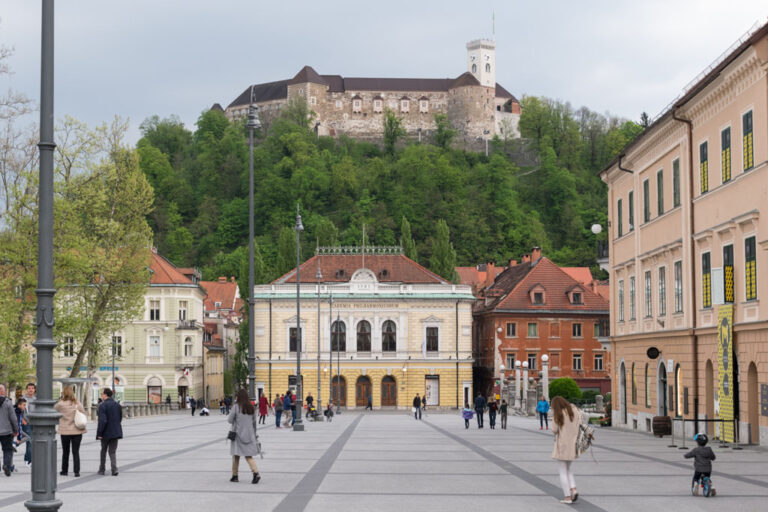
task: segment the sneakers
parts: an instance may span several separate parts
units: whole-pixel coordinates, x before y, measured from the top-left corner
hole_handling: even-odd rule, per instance
[[[252,484],[256,484],[260,481],[261,477],[260,477],[259,473],[254,473],[253,476],[252,480]]]
[[[238,475],[233,475],[230,480],[230,482],[239,482]]]
[[[565,504],[573,504],[573,501],[570,496],[569,496],[562,500],[560,500],[560,503]]]

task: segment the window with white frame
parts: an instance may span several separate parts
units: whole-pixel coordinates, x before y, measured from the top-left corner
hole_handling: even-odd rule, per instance
[[[515,353],[507,353],[506,356],[506,369],[508,370],[512,370],[516,367],[514,366],[515,362]]]
[[[188,301],[184,300],[183,301],[179,301],[179,320],[184,321],[187,319],[187,311]]]
[[[420,100],[419,103],[419,107],[420,113],[427,113],[429,110],[429,101],[427,100]]]
[[[527,337],[532,338],[538,337],[538,323],[534,322],[532,322],[527,324]]]
[[[574,353],[572,357],[573,370],[576,371],[580,371],[583,369],[582,364],[582,354],[580,353]]]
[[[439,348],[439,327],[426,327],[426,348],[427,352],[438,352]]]
[[[162,354],[161,349],[161,345],[160,336],[154,335],[149,337],[149,354],[151,358],[160,358]]]
[[[160,299],[153,299],[149,301],[149,319],[152,321],[156,321],[160,320]]]
[[[335,102],[335,106],[337,110],[341,110],[343,108],[343,104],[341,100],[336,100]]]
[[[361,112],[362,106],[362,100],[360,99],[354,99],[352,103],[353,103],[353,112],[357,113]]]
[[[400,112],[405,113],[409,112],[409,100],[407,99],[401,99],[400,104]]]
[[[658,284],[659,288],[659,316],[666,316],[666,267],[660,267],[658,271],[659,280]]]
[[[624,281],[620,280],[618,284],[618,321],[623,323],[624,319]]]
[[[629,306],[630,312],[630,320],[636,320],[636,280],[633,275],[630,279],[629,291],[630,297],[630,302]]]
[[[380,99],[374,99],[373,102],[373,108],[374,112],[379,113],[381,113],[383,109],[383,101]]]
[[[682,278],[682,262],[677,260],[674,264],[674,303],[675,313],[679,313],[683,311],[683,301]]]
[[[62,352],[64,357],[74,357],[75,353],[74,342],[74,338],[70,336],[66,336],[63,340],[62,345]]]
[[[652,283],[651,270],[645,272],[644,276],[645,282],[645,317],[648,318],[652,317]]]
[[[506,323],[506,337],[517,337],[516,329],[516,325],[518,325],[514,322],[510,322]]]
[[[535,353],[528,353],[527,358],[528,366],[529,370],[534,370],[536,369],[537,361],[537,354]]]
[[[582,323],[573,323],[572,326],[572,337],[576,338],[580,338],[583,337],[582,334]]]
[[[123,351],[122,336],[118,335],[114,335],[112,338],[112,351],[114,356],[119,358],[123,356]]]
[[[310,99],[309,104],[313,106],[315,106],[317,104],[317,100],[315,96],[311,96]]]
[[[191,337],[186,337],[184,341],[184,356],[187,357],[192,357],[193,355],[193,343]]]
[[[396,323],[390,320],[384,322],[382,329],[382,352],[396,352]]]
[[[594,370],[597,371],[603,371],[604,367],[603,366],[603,354],[599,353],[595,354],[594,355]]]

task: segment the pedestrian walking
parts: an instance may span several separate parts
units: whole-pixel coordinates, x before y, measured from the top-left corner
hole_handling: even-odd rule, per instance
[[[333,410],[333,406],[332,403],[328,403],[324,415],[327,419],[328,422],[331,422],[334,414]]]
[[[478,429],[483,429],[483,416],[487,403],[485,397],[479,392],[474,401],[474,407],[477,418]]]
[[[266,396],[262,393],[259,397],[259,423],[265,424],[266,418],[268,414],[269,404]]]
[[[253,457],[260,453],[257,431],[257,420],[254,407],[245,389],[241,389],[237,392],[235,404],[227,419],[235,433],[235,437],[230,446],[230,453],[233,457],[231,482],[238,482],[239,461],[241,456],[245,458],[253,474],[251,484],[257,484],[260,479],[259,471]]]
[[[97,440],[101,441],[100,463],[98,473],[100,476],[105,474],[106,455],[109,454],[112,476],[118,476],[118,470],[116,456],[116,452],[118,445],[118,440],[123,437],[123,433],[121,424],[122,420],[122,407],[112,399],[113,391],[108,388],[103,388],[101,395],[102,401],[98,408]]]
[[[468,403],[465,402],[465,404],[462,412],[462,416],[464,420],[466,429],[469,429],[470,421],[473,417],[474,414]]]
[[[171,402],[171,398],[170,394],[167,394],[165,402],[166,402],[166,405],[170,406]]]
[[[502,399],[501,406],[500,406],[501,428],[503,429],[507,429],[508,404],[507,403],[505,399]]]
[[[35,400],[36,402],[36,384],[32,383],[27,383],[23,397],[27,401],[26,410],[23,417],[23,424],[22,429],[27,438],[24,459],[26,465],[31,465],[32,459],[32,452],[33,448],[32,443],[33,435],[31,423],[28,414],[33,410]]]
[[[13,442],[14,437],[19,436],[19,430],[18,419],[11,401],[6,395],[6,389],[4,385],[0,384],[0,445],[2,449],[3,458],[2,469],[6,476],[10,478],[13,465],[13,455],[14,451]]]
[[[81,403],[76,399],[73,387],[68,386],[63,389],[59,401],[54,405],[54,409],[62,415],[59,419],[58,432],[61,438],[62,450],[61,476],[68,476],[70,452],[72,453],[74,476],[79,478],[80,474],[80,455],[79,451],[83,435],[86,431],[86,427],[78,428],[75,421],[75,416],[77,412],[85,414],[85,411]]]
[[[420,420],[422,418],[421,399],[418,393],[417,393],[413,400],[413,410],[414,416],[416,420]]]
[[[423,411],[426,413],[426,409],[427,405],[426,395],[425,394],[422,398],[421,403]]]
[[[190,397],[190,403],[191,411],[191,415],[194,416],[195,414],[196,409],[197,405],[197,401],[194,397]]]
[[[490,429],[495,429],[496,419],[497,414],[498,410],[498,405],[494,398],[492,397],[488,406],[488,413],[489,419]]]
[[[226,409],[224,400],[220,398],[219,403],[220,414],[224,415],[225,413],[225,409]]]
[[[579,456],[576,450],[576,441],[579,430],[579,426],[582,422],[582,415],[581,411],[562,397],[557,396],[552,399],[553,417],[553,431],[555,439],[552,458],[558,460],[560,482],[565,497],[560,503],[570,504],[576,501],[579,497],[571,467],[571,463]]]
[[[546,398],[543,395],[537,404],[537,411],[539,416],[540,422],[540,430],[544,429],[545,425],[548,431],[548,413],[550,406]]]
[[[297,417],[297,414],[300,414],[300,411],[297,411],[296,407],[297,401],[297,397],[295,393],[296,392],[290,392],[291,404],[291,415],[292,419],[291,422],[291,426],[294,425]]]
[[[275,417],[276,429],[281,429],[280,423],[283,411],[283,400],[279,394],[276,394],[273,404],[273,408],[275,412]]]
[[[314,403],[314,398],[311,393],[312,392],[309,392],[305,399],[306,408],[306,412],[305,417],[309,417],[311,411]]]
[[[366,409],[372,411],[372,395],[369,393],[367,397],[367,402]]]
[[[228,416],[229,415],[232,403],[232,401],[231,397],[227,396],[226,398],[225,396],[225,412]]]
[[[293,424],[292,422],[295,418],[295,409],[293,409],[292,395],[289,389],[284,396],[283,394],[283,409],[285,417],[283,427],[287,427]]]

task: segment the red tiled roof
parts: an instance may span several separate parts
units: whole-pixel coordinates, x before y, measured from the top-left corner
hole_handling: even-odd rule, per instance
[[[191,280],[182,273],[178,268],[165,258],[159,255],[153,250],[151,255],[152,259],[150,266],[152,271],[150,279],[150,284],[183,284],[190,285],[194,284]]]
[[[449,282],[401,254],[379,254],[373,255],[365,254],[365,267],[374,272],[380,282],[393,282],[411,284],[421,283],[426,284],[449,284]],[[302,283],[316,283],[316,273],[319,265],[323,276],[322,282],[348,282],[357,269],[363,268],[363,254],[346,255],[332,254],[330,255],[315,255],[300,266]],[[272,282],[276,284],[296,283],[295,269]]]
[[[472,286],[473,290],[484,287],[488,275],[487,266],[482,270],[478,269],[477,265],[472,267],[456,267],[456,270],[459,276],[461,284]],[[491,277],[495,280],[497,276],[501,274],[505,269],[505,267],[493,267],[493,271],[494,275]]]
[[[236,306],[236,300],[238,288],[237,282],[231,281],[201,281],[200,284],[207,293],[204,303],[205,311],[213,311],[221,308],[226,309],[234,309]],[[215,302],[220,302],[221,306],[216,309]]]
[[[588,267],[559,267],[572,278],[579,283],[586,286],[590,284],[594,280]]]

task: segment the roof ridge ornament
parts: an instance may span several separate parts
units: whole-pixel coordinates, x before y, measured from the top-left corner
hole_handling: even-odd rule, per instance
[[[400,255],[405,254],[401,245],[385,246],[371,246],[367,245],[363,248],[362,246],[317,246],[315,252],[316,255],[361,255],[365,250],[365,254],[370,255]]]

